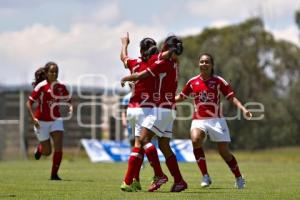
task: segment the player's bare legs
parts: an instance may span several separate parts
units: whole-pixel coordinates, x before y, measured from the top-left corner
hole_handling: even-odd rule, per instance
[[[48,139],[48,140],[40,142],[40,144],[42,147],[42,155],[47,156],[51,155],[52,151],[50,139]]]
[[[35,148],[34,152],[34,156],[36,160],[39,160],[40,159],[42,155],[47,156],[49,156],[51,153],[51,146],[50,139],[43,141],[39,143],[37,147]]]
[[[217,144],[219,153],[223,159],[227,162],[229,162],[232,158],[233,155],[231,153],[229,149],[229,145],[228,142],[218,142]]]
[[[63,132],[61,131],[53,131],[55,132],[51,132],[50,134],[53,140],[54,146],[54,152],[52,164],[51,176],[51,180],[61,180],[59,176],[58,177],[58,172],[62,158],[62,154],[63,140]]]
[[[172,150],[170,146],[170,138],[162,137],[158,137],[158,143],[159,147],[163,154],[166,159],[173,155],[174,155]]]
[[[193,128],[191,132],[191,140],[192,142],[194,155],[199,168],[202,174],[203,178],[202,177],[201,187],[208,187],[212,182],[207,170],[207,166],[206,161],[205,154],[203,150],[202,145],[206,137],[206,135],[204,131],[200,129],[196,128]]]
[[[242,176],[240,172],[238,164],[235,158],[232,153],[231,153],[229,149],[229,145],[228,142],[218,142],[218,147],[219,153],[225,161],[231,170],[234,175],[236,179],[236,186],[239,190],[240,189],[244,188],[245,184],[245,181]]]

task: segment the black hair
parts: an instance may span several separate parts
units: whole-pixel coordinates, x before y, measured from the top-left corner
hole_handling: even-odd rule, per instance
[[[46,73],[44,67],[41,67],[37,69],[34,74],[34,81],[32,82],[32,86],[34,87],[41,82],[46,79]]]
[[[165,39],[164,44],[164,48],[162,49],[167,50],[173,51],[176,55],[181,55],[183,51],[183,44],[181,39],[174,35],[170,35],[172,36],[169,36]]]
[[[140,42],[140,49],[141,57],[143,61],[147,61],[151,56],[158,53],[158,49],[156,45],[156,41],[154,39],[147,37],[143,39]]]
[[[44,67],[45,73],[46,74],[47,74],[51,66],[54,66],[58,68],[58,66],[55,62],[49,61],[51,62],[47,62]]]
[[[209,53],[205,53],[207,52],[203,53],[199,56],[199,60],[202,56],[208,56],[209,57],[212,64],[214,67],[214,60],[213,56]]]

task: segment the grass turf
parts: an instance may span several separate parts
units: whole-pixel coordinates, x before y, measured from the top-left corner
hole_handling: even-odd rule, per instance
[[[127,163],[92,163],[86,158],[81,156],[73,158],[65,156],[61,166],[60,175],[63,181],[50,181],[51,157],[42,159],[37,161],[31,159],[27,161],[0,161],[0,199],[73,199],[103,199],[107,200],[112,199],[120,199],[124,200],[129,199],[148,200],[152,199],[167,200],[206,199],[204,200],[223,199],[272,200],[276,199],[281,200],[300,199],[300,148],[291,148],[287,149],[276,149],[264,151],[250,152],[234,152],[240,166],[240,168],[246,179],[246,188],[242,190],[238,190],[234,188],[234,178],[224,161],[223,162],[216,152],[212,151],[207,152],[207,159],[208,169],[213,181],[211,187],[204,189],[200,188],[200,183],[201,175],[195,163],[180,163],[180,168],[184,177],[190,187],[182,193],[170,193],[169,191],[173,181],[164,163],[162,164],[164,172],[169,176],[169,182],[161,187],[158,191],[151,193],[147,192],[147,187],[150,181],[152,174],[152,169],[147,162],[145,169],[141,169],[141,182],[143,189],[141,192],[131,193],[121,192],[120,187],[124,173],[127,168]]]

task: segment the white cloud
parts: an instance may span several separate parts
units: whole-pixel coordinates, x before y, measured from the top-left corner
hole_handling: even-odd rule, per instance
[[[245,1],[233,0],[205,0],[201,1],[189,1],[186,5],[185,9],[191,14],[195,16],[202,17],[203,19],[220,20],[225,19],[223,18],[230,19],[236,19],[245,16],[249,16],[253,10],[257,10],[256,4],[254,3],[245,3]],[[256,0],[252,1],[250,2],[256,2],[254,1]]]
[[[288,19],[290,23],[294,22],[294,14],[297,9],[300,9],[300,1],[290,0],[267,0],[263,1],[259,0],[246,1],[236,0],[207,0],[197,1],[193,0],[186,3],[184,7],[185,11],[189,14],[193,16],[199,17],[204,20],[214,21],[217,20],[225,20],[234,23],[242,21],[250,17],[260,16],[265,22],[270,24],[273,26],[279,26],[283,23],[286,23]]]
[[[50,60],[57,62],[60,67],[60,79],[71,84],[77,84],[77,78],[84,74],[103,74],[108,77],[110,82],[119,81],[120,77],[129,73],[123,67],[119,59],[121,43],[119,38],[130,31],[131,42],[129,48],[129,54],[135,57],[139,54],[138,47],[139,41],[144,37],[152,37],[159,42],[170,33],[172,28],[176,30],[175,34],[182,36],[197,34],[203,29],[203,24],[207,26],[220,27],[230,24],[240,22],[252,16],[263,16],[267,21],[268,30],[272,31],[276,37],[299,43],[298,31],[291,15],[300,7],[300,2],[293,0],[268,0],[264,1],[258,0],[247,1],[235,0],[222,0],[180,1],[167,8],[173,11],[166,10],[163,15],[154,10],[148,14],[136,16],[135,9],[142,9],[126,4],[126,11],[119,1],[112,0],[108,3],[91,3],[83,9],[77,4],[73,14],[72,4],[68,7],[72,12],[66,17],[73,20],[66,20],[63,29],[59,22],[46,15],[41,23],[38,17],[34,18],[34,11],[27,19],[16,19],[25,23],[10,31],[0,31],[0,53],[1,67],[5,68],[6,74],[0,74],[0,83],[10,84],[15,83],[30,83],[35,69]],[[0,8],[0,17],[18,15],[18,11],[23,12],[24,10],[12,9],[21,5],[10,3],[10,8]],[[33,0],[22,4],[26,12],[32,8],[32,2],[37,3],[41,1]],[[284,21],[285,26],[275,27],[280,21]],[[81,13],[86,9],[95,11],[87,13]],[[89,8],[95,4],[94,9]]]
[[[128,73],[124,68],[119,58],[121,44],[120,39],[127,31],[131,32],[131,43],[128,51],[134,56],[138,56],[138,42],[146,35],[161,39],[161,34],[164,34],[164,30],[160,27],[139,26],[129,22],[122,22],[114,27],[110,27],[103,25],[77,23],[71,26],[71,29],[67,32],[63,32],[54,27],[37,24],[20,31],[11,32],[7,32],[0,34],[0,60],[8,66],[6,70],[8,77],[15,77],[12,79],[2,79],[1,83],[11,84],[15,82],[20,83],[29,83],[32,79],[34,70],[38,67],[43,65],[50,60],[57,62],[60,67],[60,79],[71,84],[77,84],[77,78],[84,74],[102,74],[109,78],[111,83],[118,82],[121,77]],[[92,84],[86,79],[85,84]]]
[[[188,28],[187,28],[178,32],[178,33],[175,34],[182,37],[188,36],[195,35],[199,34],[202,30],[202,28],[196,27],[190,27]]]
[[[300,8],[300,1],[290,0],[268,0],[264,1],[258,0],[247,1],[233,0],[204,0],[202,1],[190,1],[186,4],[185,9],[187,12],[193,16],[199,17],[210,22],[208,26],[215,27],[221,27],[223,26],[241,22],[246,19],[250,17],[258,16],[262,18],[268,30],[274,34],[275,38],[282,39],[289,41],[295,44],[300,44],[299,39],[299,32],[294,21],[294,15],[296,10]]]
[[[213,21],[211,25],[212,27],[221,28],[225,26],[231,25],[230,24],[230,22],[226,20],[216,20],[218,21]]]
[[[274,35],[276,39],[280,39],[289,41],[290,42],[299,46],[300,48],[300,38],[299,31],[295,25],[291,25],[282,29],[278,29],[272,30],[271,31]]]

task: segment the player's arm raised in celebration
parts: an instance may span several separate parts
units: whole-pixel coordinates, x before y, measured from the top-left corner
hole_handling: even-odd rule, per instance
[[[129,35],[128,31],[126,35],[126,36],[121,38],[122,47],[121,48],[120,58],[121,60],[124,64],[125,68],[127,68],[128,52],[128,46],[130,42]]]

